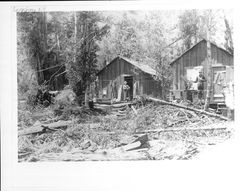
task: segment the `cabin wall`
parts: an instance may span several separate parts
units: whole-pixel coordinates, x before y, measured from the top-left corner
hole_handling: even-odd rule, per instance
[[[186,68],[188,67],[190,68],[204,65],[201,63],[203,63],[207,56],[207,43],[206,41],[202,41],[196,45],[186,52],[179,58],[174,62],[172,63],[173,79],[173,89],[174,91],[181,90],[181,91],[185,89],[185,83],[183,79],[181,78],[186,76]],[[228,53],[224,50],[211,43],[211,56],[215,63],[221,64],[223,65],[232,66],[234,65],[233,60],[233,56]]]
[[[185,88],[185,83],[183,79],[181,78],[186,76],[186,67],[193,67],[200,66],[201,64],[205,59],[207,55],[206,48],[206,42],[204,41],[202,41],[185,53],[172,64],[173,70],[173,76],[174,74],[173,83],[173,90],[184,90]]]
[[[111,84],[115,82],[115,86],[116,91],[119,91],[124,82],[124,76],[128,75],[133,76],[133,85],[136,81],[139,85],[138,90],[139,95],[144,95],[142,94],[151,95],[156,95],[161,94],[161,90],[159,86],[159,83],[154,80],[150,74],[145,73],[138,69],[133,65],[126,61],[122,59],[116,59],[98,75],[99,81],[99,88],[98,97],[102,99],[107,98],[107,99],[111,99],[112,97],[111,93],[112,94],[111,90],[112,90]],[[104,91],[108,91],[107,92],[106,96],[103,95]]]
[[[142,94],[147,95],[154,97],[158,97],[161,98],[162,96],[162,92],[161,83],[153,79],[153,77],[149,74],[144,73],[142,76],[142,81],[141,79],[143,89],[142,92]]]
[[[225,50],[222,49],[217,47],[213,44],[211,44],[211,53],[212,53],[211,55],[212,59],[216,60],[218,62],[216,63],[222,64],[228,66],[233,66],[234,64],[233,56],[228,54]]]

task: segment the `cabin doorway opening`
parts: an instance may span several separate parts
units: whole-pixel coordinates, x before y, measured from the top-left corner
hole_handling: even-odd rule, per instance
[[[133,98],[133,76],[125,76],[124,79],[124,81],[126,81],[128,86],[130,87],[129,92],[129,99],[132,100]]]

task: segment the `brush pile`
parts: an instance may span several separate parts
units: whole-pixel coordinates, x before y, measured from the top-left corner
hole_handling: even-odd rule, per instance
[[[173,106],[150,102],[151,103],[133,105],[129,103],[122,108],[122,117],[120,116],[121,112],[115,110],[119,115],[113,113],[111,108],[109,109],[110,113],[104,112],[100,109],[96,111],[84,108],[70,107],[66,107],[61,114],[54,113],[48,117],[49,109],[47,108],[40,120],[47,117],[47,121],[38,120],[37,126],[40,131],[31,131],[18,137],[18,157],[19,161],[28,161],[32,162],[39,161],[74,161],[97,160],[150,160],[173,159],[189,159],[195,157],[205,146],[212,145],[222,142],[229,138],[232,134],[230,127],[233,122],[223,120],[219,118]],[[24,130],[28,132],[34,127],[31,113],[26,113],[25,117],[19,117],[19,131]],[[60,128],[52,124],[64,122],[63,120],[67,120],[66,128]],[[30,114],[30,119],[27,124],[22,120],[28,118]],[[70,112],[73,110],[77,110],[77,112]]]

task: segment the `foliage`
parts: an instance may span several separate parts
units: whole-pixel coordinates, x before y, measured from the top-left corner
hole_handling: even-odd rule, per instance
[[[226,49],[227,50],[231,53],[233,54],[234,52],[233,40],[232,35],[233,31],[232,30],[232,26],[230,26],[228,21],[226,17],[225,16],[224,20],[226,28],[225,33],[225,45],[224,45]]]
[[[186,10],[181,16],[180,14],[179,20],[180,36],[184,37],[184,44],[186,49],[189,49],[192,45],[196,43],[198,39],[199,25],[199,19],[198,14],[196,10]]]
[[[169,64],[173,56],[174,58],[174,53],[173,49],[176,47],[167,46],[172,43],[171,42],[175,40],[170,33],[173,32],[168,28],[172,26],[167,22],[163,20],[167,15],[163,12],[122,12],[120,18],[118,19],[115,17],[106,17],[105,21],[110,27],[109,33],[106,34],[98,44],[100,47],[100,51],[98,51],[98,58],[100,63],[103,63],[102,68],[108,62],[109,62],[118,55],[126,57],[150,66],[156,70],[157,74],[156,79],[160,81],[163,88],[165,90],[170,88],[171,81],[172,77],[170,68]],[[166,96],[166,91],[162,93]]]
[[[186,10],[179,11],[177,15],[174,11],[139,11],[107,12],[54,12],[26,13],[18,13],[17,18],[17,38],[18,72],[18,87],[21,95],[38,85],[45,84],[49,85],[51,89],[62,89],[65,84],[69,83],[74,92],[80,97],[95,77],[95,73],[118,55],[126,57],[150,66],[157,71],[156,79],[160,80],[164,91],[169,89],[171,85],[172,76],[169,64],[177,55],[193,45],[200,39],[209,37],[210,40],[214,41],[216,32],[218,31],[216,10]],[[225,18],[226,31],[225,32],[225,46],[228,50],[232,49],[231,27]],[[162,93],[166,95],[167,91]]]
[[[187,49],[188,49],[202,39],[208,39],[212,41],[214,40],[214,37],[217,29],[216,28],[216,22],[215,17],[216,13],[214,11],[207,9],[209,10],[187,10],[182,13],[179,17],[179,22],[178,22],[180,33],[181,38],[183,38],[183,44],[186,50]]]
[[[27,91],[32,84],[39,85],[44,84],[49,85],[51,89],[61,89],[63,84],[67,83],[64,76],[67,72],[67,77],[71,86],[78,96],[83,93],[89,83],[93,80],[97,65],[96,54],[98,47],[95,42],[100,39],[107,29],[106,26],[99,27],[100,18],[97,12],[80,12],[76,13],[70,12],[44,12],[42,13],[18,13],[18,30],[17,28],[18,34],[18,78],[19,86],[22,91],[22,94]],[[74,14],[78,20],[75,20]]]
[[[103,34],[107,30],[106,26],[101,27],[97,25],[100,20],[98,13],[94,12],[78,12],[71,15],[71,25],[75,25],[75,30],[72,26],[68,28],[67,34],[70,34],[69,37],[64,54],[66,57],[66,63],[65,63],[67,71],[67,76],[69,80],[70,85],[76,94],[78,96],[82,95],[88,86],[93,80],[97,71],[97,65],[96,52],[98,49],[96,42],[97,39],[100,39]]]

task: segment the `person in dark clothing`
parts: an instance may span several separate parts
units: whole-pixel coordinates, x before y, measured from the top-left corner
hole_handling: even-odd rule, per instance
[[[124,100],[128,100],[129,98],[129,92],[130,88],[128,84],[127,86],[127,81],[124,81],[123,87],[124,95]]]
[[[196,78],[195,83],[199,83],[197,84],[198,94],[198,98],[201,99],[203,98],[204,84],[205,81],[206,83],[206,80],[201,70],[199,73],[199,76]]]

